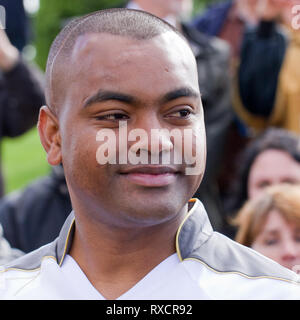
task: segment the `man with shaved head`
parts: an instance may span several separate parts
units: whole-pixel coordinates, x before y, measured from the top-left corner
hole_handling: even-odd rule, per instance
[[[201,101],[195,60],[189,45],[176,29],[153,15],[143,12],[125,9],[113,9],[94,13],[73,21],[58,35],[51,48],[47,68],[47,105],[41,108],[38,125],[41,141],[47,153],[48,162],[52,165],[63,164],[73,209],[56,240],[3,267],[1,271],[0,297],[4,299],[236,299],[290,299],[299,297],[299,279],[297,274],[213,231],[204,208],[198,200],[189,200],[201,182],[205,166],[205,134]],[[160,132],[159,141],[153,132]]]

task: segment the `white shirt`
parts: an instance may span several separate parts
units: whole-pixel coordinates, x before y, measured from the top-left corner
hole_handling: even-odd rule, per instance
[[[141,280],[116,300],[193,300],[226,299],[265,299],[267,295],[273,299],[282,299],[285,289],[285,299],[300,299],[300,288],[290,284],[268,279],[250,280],[237,274],[217,273],[195,260],[180,261],[177,254],[173,254],[158,265]],[[67,254],[61,267],[51,257],[43,259],[40,270],[27,272],[17,270],[2,274],[2,278],[0,282],[0,299],[43,300],[105,300],[101,293],[95,289],[74,259]]]
[[[24,272],[13,272],[13,278],[19,277],[20,281],[24,282],[21,287],[10,286],[9,282],[10,276],[6,277],[4,286],[0,286],[0,298],[1,296],[1,289],[6,292],[6,299],[39,299],[82,300],[105,300],[105,298],[95,289],[74,259],[67,254],[61,267],[51,258],[45,258],[42,263],[41,270],[33,273],[24,278]],[[181,299],[211,299],[198,285],[197,287],[190,277],[189,273],[179,259],[177,254],[173,254],[158,265],[152,270],[141,280],[129,290],[118,298],[120,300],[166,300],[170,299],[174,300]]]
[[[300,299],[300,279],[297,274],[283,267],[253,250],[245,247],[213,231],[203,206],[198,200],[191,200],[194,204],[179,227],[176,236],[176,254],[170,256],[159,264],[129,290],[117,299],[122,300],[189,300],[212,299]],[[74,213],[72,212],[66,221],[57,239],[50,243],[2,267],[0,271],[0,299],[66,299],[70,300],[97,299],[101,300],[105,298],[93,286],[75,261],[68,254],[73,240],[73,236],[76,226]]]

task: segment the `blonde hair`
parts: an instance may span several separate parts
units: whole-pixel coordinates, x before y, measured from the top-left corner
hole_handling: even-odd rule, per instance
[[[233,219],[232,224],[238,227],[238,230],[235,239],[238,242],[249,247],[251,246],[256,237],[260,232],[265,223],[267,217],[271,210],[277,210],[288,221],[300,226],[300,184],[293,185],[291,184],[280,184],[266,188],[257,198],[248,200]]]

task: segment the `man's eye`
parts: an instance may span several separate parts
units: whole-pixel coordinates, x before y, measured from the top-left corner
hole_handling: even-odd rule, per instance
[[[179,110],[175,112],[169,114],[169,117],[178,118],[188,118],[190,116],[191,112],[189,109],[181,109],[183,110]]]
[[[97,116],[97,120],[109,120],[113,121],[124,120],[128,120],[129,118],[126,114],[118,113],[114,113],[112,114],[108,114],[100,116]]]

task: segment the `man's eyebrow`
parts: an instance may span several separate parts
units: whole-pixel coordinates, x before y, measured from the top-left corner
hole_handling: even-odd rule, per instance
[[[111,100],[116,100],[124,103],[131,104],[135,103],[136,99],[132,96],[125,94],[117,92],[111,91],[99,90],[96,94],[88,98],[84,103],[84,108],[89,106],[95,103],[99,102],[103,102]]]
[[[111,91],[99,90],[96,94],[88,98],[84,103],[84,108],[98,102],[103,102],[111,100],[116,100],[124,103],[131,104],[137,104],[139,103],[138,99],[133,96],[126,94],[118,92]],[[158,101],[163,104],[176,99],[183,97],[190,97],[199,98],[200,94],[195,90],[188,87],[185,87],[173,90],[162,96]]]
[[[167,102],[183,97],[185,97],[200,98],[200,94],[198,92],[191,88],[187,87],[181,87],[183,88],[176,89],[167,93],[168,94],[164,95],[162,99],[161,99],[163,103],[167,103]]]

